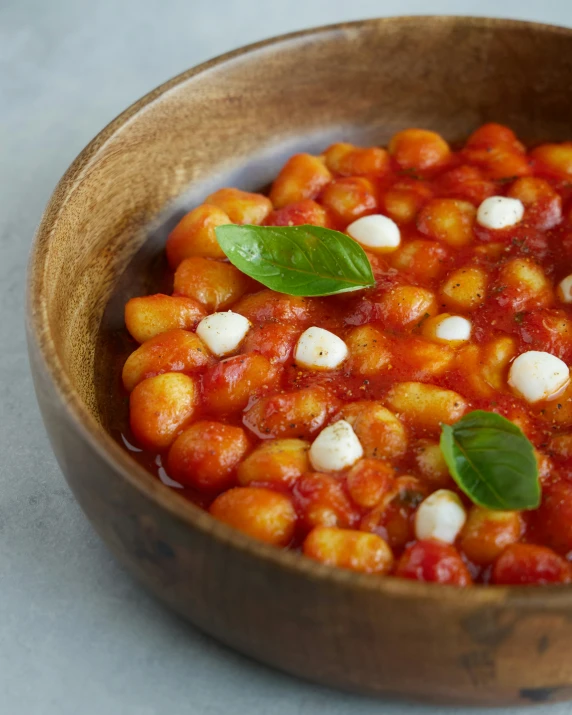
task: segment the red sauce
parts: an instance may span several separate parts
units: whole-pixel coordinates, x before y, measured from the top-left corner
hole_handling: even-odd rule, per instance
[[[572,269],[572,145],[547,145],[528,152],[507,127],[484,125],[456,152],[434,133],[411,129],[397,134],[386,149],[334,144],[320,157],[299,154],[285,165],[268,196],[223,188],[184,218],[168,239],[167,254],[176,279],[177,297],[163,296],[127,304],[127,329],[147,347],[128,363],[123,376],[131,389],[131,434],[126,435],[136,459],[170,485],[175,478],[183,495],[244,532],[282,548],[301,548],[309,557],[354,570],[467,586],[474,582],[527,583],[567,582],[571,579],[572,524],[572,388],[553,401],[530,404],[507,385],[508,372],[515,357],[530,350],[549,352],[570,365],[572,358],[572,303],[566,303],[556,288]],[[401,244],[394,252],[368,252],[377,285],[373,289],[324,298],[294,298],[269,291],[240,273],[221,256],[213,228],[227,222],[278,225],[316,224],[344,231],[356,218],[377,213],[391,217],[400,228]],[[468,518],[453,544],[415,539],[415,514],[424,498],[437,489],[458,490],[444,468],[437,446],[440,421],[452,422],[471,409],[495,411],[518,424],[537,450],[544,501],[537,511],[499,515],[475,508],[460,494]],[[341,472],[318,475],[308,462],[308,446],[325,426],[342,417],[351,423],[364,448],[364,460]],[[229,310],[246,315],[253,327],[231,356],[213,357],[194,333],[199,320],[211,312]],[[299,367],[292,353],[302,331],[318,325],[345,340],[350,357],[337,369],[321,371]],[[477,206],[489,196],[508,196],[524,203],[524,218],[515,225],[494,231],[475,221]],[[403,383],[418,383],[457,394],[434,413],[411,410],[393,389]],[[448,343],[435,337],[435,316],[446,313],[470,319],[472,336],[466,342]]]

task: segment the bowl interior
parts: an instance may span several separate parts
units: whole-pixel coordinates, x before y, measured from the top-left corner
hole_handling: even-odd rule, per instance
[[[238,51],[181,75],[144,98],[107,127],[78,158],[58,187],[44,216],[32,257],[30,276],[31,325],[49,370],[71,408],[98,442],[114,456],[109,434],[123,428],[126,412],[125,403],[118,409],[121,355],[130,350],[120,336],[126,299],[148,292],[162,281],[161,253],[167,234],[178,218],[215,188],[229,184],[252,190],[269,183],[286,156],[297,150],[320,151],[335,139],[383,145],[395,131],[413,125],[436,130],[456,142],[486,120],[508,123],[526,143],[570,138],[569,119],[572,107],[571,30],[507,21],[464,18],[414,18],[373,20],[301,33]],[[145,478],[133,462],[133,474]]]

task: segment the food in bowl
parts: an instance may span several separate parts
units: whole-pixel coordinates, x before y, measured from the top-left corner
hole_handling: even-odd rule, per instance
[[[223,187],[183,217],[167,240],[166,255],[173,274],[173,293],[133,297],[125,307],[126,329],[140,346],[126,359],[122,383],[130,395],[130,432],[124,439],[152,456],[163,479],[224,522],[275,547],[298,549],[311,558],[346,569],[456,585],[569,583],[572,579],[572,394],[568,366],[572,359],[572,144],[546,144],[527,151],[508,127],[490,123],[477,129],[462,147],[454,148],[432,130],[408,129],[393,136],[387,149],[336,143],[319,156],[298,153],[287,161],[267,195]]]

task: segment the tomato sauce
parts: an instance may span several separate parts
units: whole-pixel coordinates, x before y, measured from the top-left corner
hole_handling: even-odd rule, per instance
[[[508,381],[514,358],[531,350],[551,354],[569,365],[572,361],[572,300],[563,281],[572,273],[572,144],[544,145],[528,151],[507,127],[490,123],[477,130],[455,151],[436,133],[416,129],[398,133],[385,148],[335,144],[318,157],[302,154],[289,159],[267,196],[223,188],[184,217],[169,237],[166,249],[177,293],[135,298],[126,305],[126,328],[142,345],[127,361],[122,377],[130,393],[132,431],[124,436],[139,461],[188,498],[236,528],[277,547],[299,549],[311,558],[356,571],[467,586],[477,583],[518,584],[567,583],[572,579],[572,390],[568,385],[553,399],[531,402]],[[376,283],[370,289],[321,298],[299,298],[269,291],[228,263],[216,240],[215,227],[230,223],[278,226],[317,225],[346,232],[357,219],[378,214],[388,217],[399,227],[400,245],[390,249],[365,247]],[[495,412],[518,424],[536,449],[542,492],[540,509],[522,512],[494,512],[472,505],[450,477],[438,448],[440,427],[475,409]],[[350,424],[364,452],[350,467],[324,474],[313,468],[308,449],[320,432],[341,418]],[[345,341],[349,356],[338,366],[326,370],[303,367],[293,358],[300,335],[311,326],[321,327]],[[439,489],[453,495],[460,526],[453,540],[419,538],[420,504]],[[249,329],[233,350],[217,357],[197,336],[197,327],[207,316],[229,310],[250,320]],[[514,224],[495,229],[479,218],[478,208],[490,197],[510,198],[519,202],[524,214]],[[462,317],[470,329],[470,338],[439,338],[439,321],[449,315]]]

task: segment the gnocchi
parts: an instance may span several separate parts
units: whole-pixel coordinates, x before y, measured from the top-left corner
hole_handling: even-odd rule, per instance
[[[124,440],[135,447],[132,455],[168,483],[165,474],[176,482],[181,494],[242,533],[281,549],[294,549],[317,562],[358,572],[466,587],[481,583],[508,584],[572,583],[572,383],[572,290],[569,180],[572,176],[572,142],[550,143],[528,150],[509,127],[491,122],[476,129],[459,149],[432,129],[412,128],[397,132],[386,146],[362,147],[340,140],[319,154],[299,153],[287,160],[267,192],[222,187],[178,218],[165,243],[168,272],[147,282],[161,292],[132,298],[125,304],[125,331],[121,339],[120,399],[130,406]],[[462,480],[445,447],[448,430],[471,409],[498,413],[520,428],[531,443],[542,498],[537,509],[500,511],[485,508]],[[239,224],[241,241],[251,234],[276,240],[270,259],[249,248],[240,260],[216,234],[231,234]],[[248,269],[244,256],[268,270]],[[328,281],[343,285],[330,291]]]

